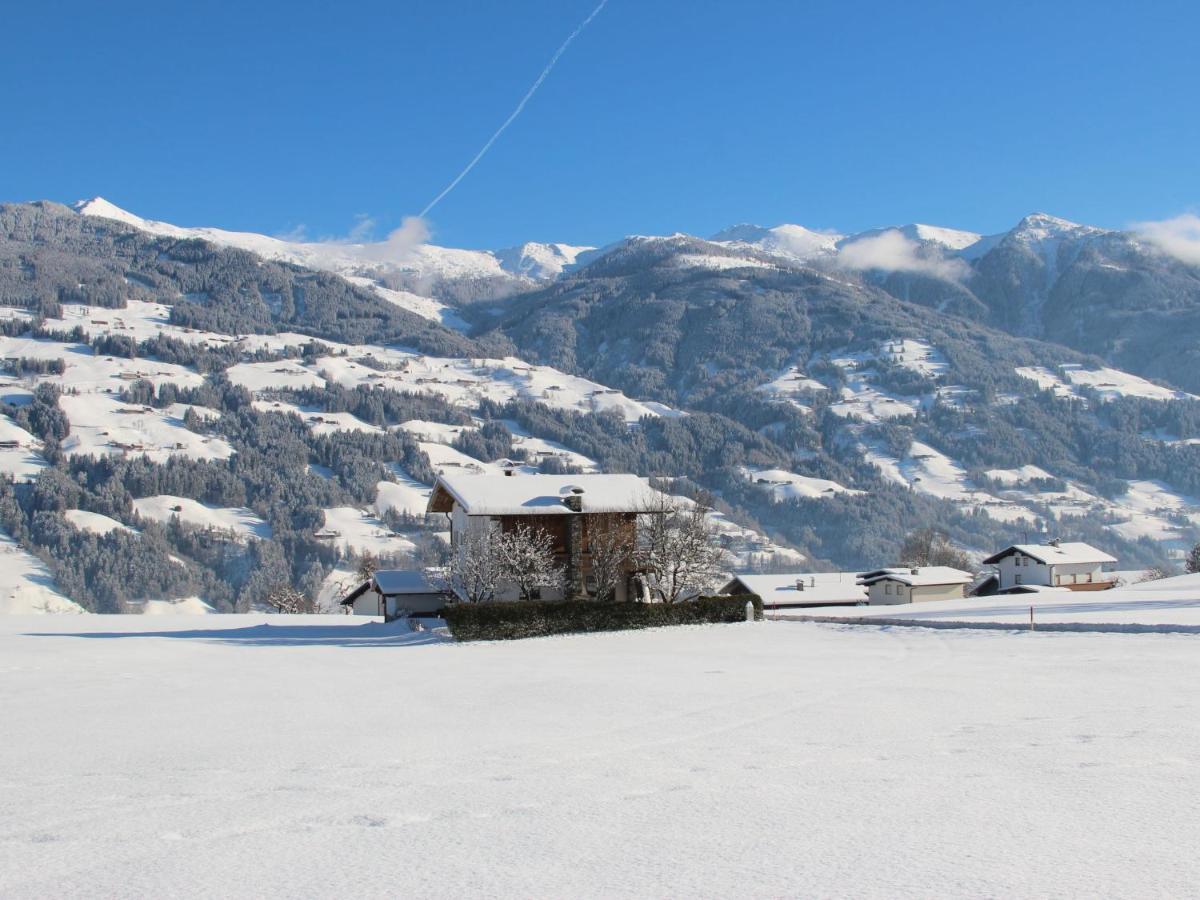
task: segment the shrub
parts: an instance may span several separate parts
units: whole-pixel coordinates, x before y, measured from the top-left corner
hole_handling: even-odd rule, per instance
[[[635,629],[673,625],[738,622],[744,620],[746,601],[754,603],[755,618],[762,619],[762,602],[756,595],[743,595],[708,596],[672,604],[650,604],[634,602],[613,603],[593,601],[530,601],[475,603],[456,603],[445,608],[443,615],[453,636],[459,641],[516,639],[561,634]]]

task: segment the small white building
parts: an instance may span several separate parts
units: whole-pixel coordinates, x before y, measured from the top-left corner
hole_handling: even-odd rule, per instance
[[[405,615],[430,615],[443,608],[449,599],[446,593],[436,585],[430,583],[422,571],[378,570],[371,578],[360,585],[341,601],[342,606],[356,615],[382,616],[386,622]]]
[[[762,600],[764,609],[773,610],[795,608],[866,605],[868,600],[867,591],[854,573],[799,573],[795,574],[747,574],[737,575],[721,589],[723,594],[754,594]]]
[[[1009,591],[1031,585],[1057,587],[1073,590],[1104,590],[1113,586],[1116,580],[1102,569],[1107,564],[1116,564],[1116,558],[1085,543],[1055,541],[1047,544],[1028,544],[1014,545],[984,560],[984,564],[995,567],[999,592]]]
[[[973,574],[947,566],[927,566],[918,568],[896,567],[886,568],[863,573],[859,577],[859,583],[867,588],[870,605],[891,605],[930,601],[964,599],[966,586],[975,579]]]

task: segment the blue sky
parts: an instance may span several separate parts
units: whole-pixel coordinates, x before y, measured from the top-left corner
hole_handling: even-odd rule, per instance
[[[741,221],[853,230],[919,220],[994,233],[1035,209],[1109,227],[1173,215],[1200,206],[1200,133],[1194,63],[1200,8],[1185,2],[834,3],[610,0],[486,157],[429,216],[437,243],[494,248],[530,239],[599,244],[628,233],[711,232]],[[8,5],[0,76],[4,129],[0,147],[0,200],[75,199],[99,194],[141,215],[175,222],[279,233],[301,228],[314,237],[344,235],[365,215],[381,235],[424,207],[461,169],[515,106],[561,42],[595,7],[597,0],[432,3],[384,2],[103,3],[43,1]]]

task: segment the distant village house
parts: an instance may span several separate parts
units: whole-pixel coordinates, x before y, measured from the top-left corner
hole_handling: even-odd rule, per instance
[[[445,606],[449,598],[442,589],[428,580],[422,571],[379,570],[369,579],[365,581],[343,599],[340,603],[346,611],[358,615],[381,616],[387,621],[406,615],[433,615]]]
[[[834,606],[851,606],[866,605],[868,601],[867,591],[854,573],[800,573],[796,574],[744,574],[733,577],[722,589],[722,594],[750,594],[759,596],[765,610],[774,610]]]
[[[897,567],[885,568],[863,573],[859,577],[859,583],[867,588],[870,605],[890,605],[929,601],[961,599],[965,597],[966,586],[974,580],[974,574],[946,566],[928,566],[919,568]]]
[[[1026,544],[1014,545],[984,560],[984,564],[995,567],[995,592],[1008,592],[1045,587],[1063,588],[1075,591],[1107,590],[1115,584],[1114,578],[1102,569],[1107,564],[1116,564],[1116,558],[1085,543],[1052,541],[1046,544]]]

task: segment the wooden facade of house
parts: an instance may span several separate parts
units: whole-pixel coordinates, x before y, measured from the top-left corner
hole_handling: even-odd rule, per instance
[[[469,528],[499,528],[504,534],[523,527],[547,534],[551,540],[556,563],[565,571],[565,586],[561,592],[546,593],[544,599],[584,599],[595,594],[597,585],[593,569],[592,541],[602,534],[607,538],[615,528],[632,548],[637,534],[637,514],[647,508],[656,494],[634,475],[543,475],[539,474],[473,475],[456,473],[439,475],[428,504],[427,512],[446,514],[450,523],[452,551]],[[625,575],[616,586],[616,601],[641,597],[631,559]],[[497,599],[515,599],[512,591],[500,590]]]

